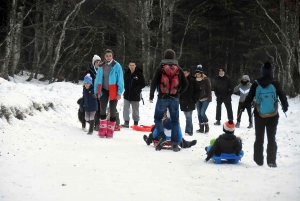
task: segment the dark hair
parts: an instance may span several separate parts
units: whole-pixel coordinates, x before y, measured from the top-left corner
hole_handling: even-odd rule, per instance
[[[135,64],[137,63],[133,60],[130,60],[129,63],[133,63]]]
[[[184,71],[190,72],[190,68],[188,67],[184,67],[183,70]]]
[[[104,55],[107,53],[112,53],[110,54],[114,55],[113,51],[110,49],[106,49],[104,53]]]

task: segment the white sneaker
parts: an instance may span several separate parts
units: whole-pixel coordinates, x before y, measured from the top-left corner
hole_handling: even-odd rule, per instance
[[[86,132],[89,130],[86,128],[82,128],[83,131]]]

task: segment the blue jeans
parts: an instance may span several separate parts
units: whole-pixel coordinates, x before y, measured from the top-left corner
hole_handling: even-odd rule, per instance
[[[186,118],[186,122],[185,133],[188,133],[189,135],[193,135],[193,128],[192,119],[192,115],[193,111],[183,111],[184,114]]]
[[[155,112],[154,117],[154,121],[157,131],[158,135],[158,139],[159,139],[164,136],[165,137],[164,131],[162,123],[162,119],[164,115],[164,113],[167,109],[168,107],[169,111],[171,120],[171,130],[172,128],[171,134],[171,138],[172,144],[177,145],[179,144],[179,136],[178,132],[179,118],[179,100],[178,98],[174,98],[166,99],[158,98],[156,104]]]
[[[206,123],[208,122],[208,118],[207,118],[206,114],[205,114],[208,107],[209,103],[208,101],[202,101],[204,102],[198,101],[196,104],[196,106],[198,114],[198,118],[199,124],[202,123]]]

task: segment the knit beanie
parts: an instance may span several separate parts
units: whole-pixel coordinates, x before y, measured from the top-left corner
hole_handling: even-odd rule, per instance
[[[163,127],[168,130],[171,130],[171,122],[170,118],[166,118],[163,123]]]
[[[89,73],[84,77],[84,83],[83,81],[84,85],[86,83],[92,84],[92,78]]]
[[[196,73],[203,73],[203,71],[202,67],[198,67],[199,65],[198,65],[195,72]],[[200,65],[200,66],[201,66],[202,65]]]
[[[98,60],[101,61],[101,59],[98,55],[94,55],[92,59],[92,65],[93,65],[96,63],[94,62]]]
[[[261,68],[261,74],[264,75],[269,75],[269,76],[273,75],[273,67],[270,62],[268,62],[268,61],[264,63]]]
[[[223,126],[223,131],[228,134],[233,134],[235,130],[235,125],[233,121],[231,120],[227,121],[226,121]]]
[[[171,49],[167,49],[164,54],[164,59],[175,59],[176,55],[176,53]]]

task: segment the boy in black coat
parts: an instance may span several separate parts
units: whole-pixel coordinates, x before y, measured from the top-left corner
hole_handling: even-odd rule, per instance
[[[226,121],[223,126],[223,128],[224,134],[220,135],[215,141],[211,148],[208,150],[206,159],[204,160],[207,161],[214,155],[219,156],[220,156],[221,153],[234,153],[238,156],[240,152],[242,149],[242,145],[241,140],[234,135],[235,125],[233,121],[232,120]]]
[[[256,137],[254,145],[254,161],[258,164],[256,165],[262,166],[264,162],[263,154],[264,134],[266,129],[267,133],[268,142],[267,146],[267,163],[269,167],[277,167],[276,161],[277,149],[277,145],[275,136],[276,134],[279,116],[278,113],[274,116],[265,118],[262,118],[259,114],[256,107],[254,109],[255,133]],[[281,86],[279,82],[273,79],[273,66],[269,62],[265,62],[263,66],[262,64],[261,71],[262,77],[256,81],[264,88],[271,84],[275,87],[276,93],[280,100],[282,105],[283,112],[286,112],[288,109],[288,102],[286,96],[282,90]],[[255,95],[258,84],[254,81],[245,100],[241,105],[242,112],[247,106],[251,104]]]

